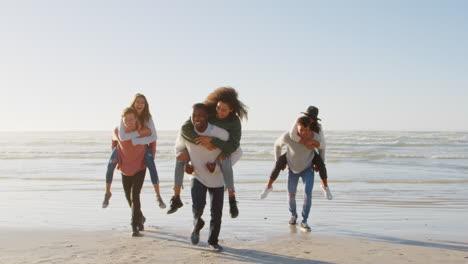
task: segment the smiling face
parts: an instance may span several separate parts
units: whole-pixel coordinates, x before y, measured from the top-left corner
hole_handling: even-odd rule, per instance
[[[232,109],[229,104],[228,104],[224,102],[220,101],[217,103],[216,110],[216,117],[219,119],[223,119],[229,116],[229,114],[233,111],[233,107]]]
[[[133,106],[136,110],[139,116],[142,113],[146,106],[146,102],[145,98],[141,97],[137,97],[134,102]]]
[[[137,126],[137,119],[134,113],[128,113],[123,116],[123,120],[124,126],[131,130],[135,130]]]
[[[202,132],[206,130],[208,123],[208,114],[206,110],[198,107],[196,107],[193,109],[192,118],[192,122],[197,131]]]
[[[298,126],[298,135],[303,139],[309,139],[313,138],[313,132],[310,128],[309,126],[305,126],[301,124],[297,124]]]

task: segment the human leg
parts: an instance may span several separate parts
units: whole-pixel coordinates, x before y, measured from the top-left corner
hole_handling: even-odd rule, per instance
[[[144,217],[141,209],[140,195],[143,184],[146,172],[146,170],[142,170],[133,176],[133,184],[131,192],[132,206],[132,226],[138,226],[140,231],[144,231],[143,222]]]
[[[109,201],[112,195],[111,191],[110,191],[113,179],[113,175],[118,162],[118,151],[116,146],[112,151],[111,154],[107,167],[106,174],[106,182],[105,195],[104,199],[102,203],[102,208],[107,208],[109,204]]]
[[[312,191],[314,183],[314,171],[310,168],[307,169],[300,173],[300,177],[301,177],[304,184],[304,199],[302,213],[302,221],[303,223],[307,223],[308,218],[310,211],[312,203]]]
[[[291,216],[293,216],[297,218],[296,201],[295,197],[297,192],[297,187],[299,179],[298,175],[292,172],[292,170],[289,170],[288,175],[288,187],[289,207],[289,211],[291,212]]]
[[[201,218],[206,204],[206,195],[208,188],[199,181],[193,178],[191,185],[192,206],[193,220],[193,228],[191,236],[191,240],[192,244],[198,244],[199,240],[199,233],[205,224],[204,220]]]
[[[132,200],[131,195],[133,184],[133,176],[127,176],[123,174],[122,175],[122,183],[125,194],[125,196],[130,208],[132,208]],[[139,236],[140,234],[138,228],[138,226],[133,224],[133,216],[131,221],[132,231],[132,236]],[[132,216],[133,214],[133,209],[132,211]]]
[[[167,214],[171,214],[175,212],[181,207],[183,206],[183,204],[180,198],[180,194],[182,186],[183,186],[184,170],[186,165],[187,165],[188,161],[182,161],[176,158],[175,168],[174,173],[174,179],[173,196],[170,201],[170,207],[168,211],[167,210]],[[187,154],[188,156],[188,152],[184,152]]]
[[[284,169],[286,167],[287,163],[286,154],[282,154],[275,163],[275,166],[272,171],[268,182],[267,185],[262,191],[260,195],[260,199],[265,199],[268,195],[273,189],[273,184],[279,175],[280,171]]]
[[[210,231],[209,235],[208,244],[213,246],[218,244],[218,239],[220,232],[221,228],[222,216],[224,193],[224,187],[218,188],[209,188],[208,190],[210,193],[211,212]]]
[[[329,200],[333,200],[333,197],[329,188],[327,179],[327,177],[328,179],[326,166],[323,160],[317,151],[315,151],[315,153],[314,158],[312,162],[317,168],[319,172],[322,182],[321,188],[325,197]]]
[[[228,190],[229,198],[230,212],[231,218],[235,218],[238,216],[239,212],[235,195],[235,193],[233,175],[233,170],[232,166],[231,157],[227,157],[227,158],[219,162],[220,166],[224,179],[225,185]]]

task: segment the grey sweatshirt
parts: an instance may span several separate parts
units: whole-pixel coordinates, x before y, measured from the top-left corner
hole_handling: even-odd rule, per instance
[[[314,157],[314,150],[309,150],[306,146],[291,139],[289,132],[285,132],[276,140],[275,145],[275,155],[276,161],[281,155],[283,145],[286,146],[286,156],[288,165],[291,170],[295,173],[299,173],[306,169],[312,165],[312,161]],[[321,136],[314,132],[314,140],[317,140],[320,144],[321,140]]]

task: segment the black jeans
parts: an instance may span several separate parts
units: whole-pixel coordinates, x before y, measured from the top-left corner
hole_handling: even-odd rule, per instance
[[[317,151],[315,151],[314,157],[312,161],[312,164],[317,166],[319,170],[319,172],[321,179],[327,179],[327,170],[324,162],[320,155],[319,155]],[[284,154],[280,156],[276,162],[275,166],[272,171],[270,177],[271,179],[276,180],[281,170],[281,169],[285,167],[287,163],[286,154]]]
[[[146,169],[137,172],[134,176],[127,176],[122,173],[122,182],[126,197],[132,212],[132,216],[131,223],[134,228],[140,223],[143,216],[141,209],[140,196],[141,190],[145,179]]]
[[[194,227],[198,226],[206,204],[206,195],[208,190],[210,196],[211,218],[210,225],[210,229],[208,241],[208,244],[213,245],[218,244],[218,239],[221,228],[222,212],[223,208],[224,194],[224,186],[217,188],[209,188],[204,185],[199,181],[197,179],[193,179],[191,188],[192,202],[192,209],[194,220]]]

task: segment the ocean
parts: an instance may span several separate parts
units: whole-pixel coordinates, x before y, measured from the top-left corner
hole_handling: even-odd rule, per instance
[[[468,132],[409,132],[387,131],[325,131],[327,144],[326,161],[329,177],[329,185],[335,199],[327,201],[320,190],[320,178],[316,174],[311,215],[309,220],[314,232],[347,234],[353,236],[380,237],[395,237],[399,239],[433,239],[468,242],[468,175]],[[75,132],[0,132],[0,226],[16,228],[43,228],[97,230],[109,229],[128,230],[130,213],[123,195],[119,171],[114,173],[113,196],[109,208],[103,210],[100,206],[104,195],[106,165],[109,159],[111,143],[111,132],[95,131]],[[274,186],[274,190],[265,201],[257,198],[267,181],[274,162],[274,141],[283,131],[244,131],[241,144],[244,155],[234,169],[240,215],[236,220],[229,217],[227,201],[223,218],[223,229],[238,239],[258,239],[270,232],[292,232],[287,226],[289,215],[286,198],[287,171],[282,172]],[[148,173],[142,195],[143,210],[148,219],[148,224],[156,228],[171,228],[191,230],[191,217],[189,187],[189,176],[185,176],[185,188],[182,195],[185,206],[172,216],[155,206],[153,192]],[[174,164],[174,147],[177,131],[159,131],[156,160],[163,197],[168,205],[172,191]],[[303,203],[298,195],[298,210]]]

